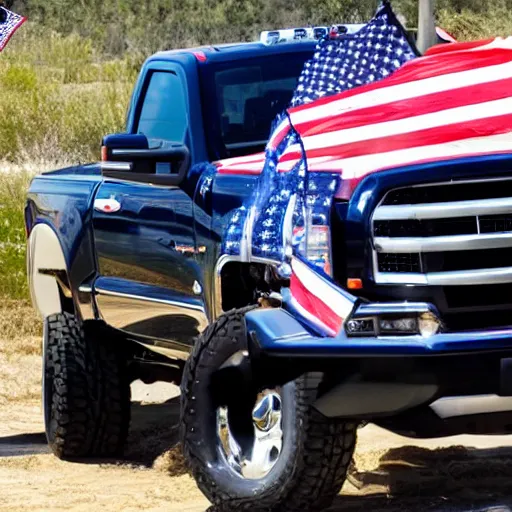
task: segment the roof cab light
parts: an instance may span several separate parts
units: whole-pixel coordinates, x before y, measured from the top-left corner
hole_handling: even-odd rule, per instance
[[[207,57],[205,53],[202,51],[194,51],[193,54],[199,62],[205,62],[207,61]]]
[[[321,26],[302,27],[286,29],[279,29],[261,32],[260,37],[260,42],[269,45],[301,41],[317,41],[332,34],[336,37],[343,34],[354,34],[364,26],[364,24],[337,24],[331,27]]]

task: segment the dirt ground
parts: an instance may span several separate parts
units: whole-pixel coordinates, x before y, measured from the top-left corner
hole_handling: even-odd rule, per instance
[[[40,403],[35,399],[9,402],[0,406],[0,511],[130,511],[203,512],[210,506],[187,473],[177,446],[178,407],[177,388],[166,384],[146,386],[138,382],[133,384],[133,420],[128,449],[124,459],[83,464],[61,462],[48,453],[44,438]],[[343,512],[368,511],[412,511],[461,512],[478,511],[512,512],[512,437],[478,437],[464,436],[444,440],[415,442],[388,433],[370,424],[360,430],[357,454],[355,460],[357,469],[330,510]]]
[[[41,369],[39,322],[28,304],[0,304],[0,512],[79,511],[95,512],[99,511],[204,512],[209,506],[185,468],[178,445],[179,406],[176,387],[161,383],[150,386],[137,382],[132,385],[132,420],[130,438],[123,460],[95,461],[83,464],[61,462],[48,452],[43,432],[42,415],[39,397]],[[360,429],[354,471],[330,511],[347,512],[471,512],[475,511],[512,512],[512,436],[479,437],[463,436],[433,441],[415,441],[391,434],[372,425]]]

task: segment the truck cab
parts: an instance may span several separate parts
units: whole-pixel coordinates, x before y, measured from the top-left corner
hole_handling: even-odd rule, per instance
[[[127,132],[131,134],[143,133],[150,139],[185,143],[190,150],[191,164],[253,154],[264,150],[274,118],[285,109],[292,97],[305,61],[313,56],[315,42],[297,42],[278,45],[265,45],[261,43],[251,43],[205,47],[183,51],[160,52],[148,59],[142,69],[134,91],[128,115]]]

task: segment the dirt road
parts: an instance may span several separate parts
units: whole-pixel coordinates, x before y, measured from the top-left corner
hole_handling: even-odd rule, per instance
[[[0,511],[128,511],[203,512],[210,506],[197,489],[191,477],[187,474],[177,448],[166,451],[177,442],[178,403],[175,388],[169,385],[147,386],[134,383],[132,431],[126,457],[122,460],[76,464],[61,462],[48,453],[42,429],[40,405],[36,400],[0,405]],[[343,512],[370,511],[406,511],[467,512],[475,510],[501,512],[512,512],[512,437],[477,437],[463,436],[434,442],[430,441],[413,442],[369,425],[360,431],[356,462],[357,469],[330,510]]]

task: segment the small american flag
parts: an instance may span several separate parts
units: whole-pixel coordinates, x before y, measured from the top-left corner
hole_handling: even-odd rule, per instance
[[[0,6],[0,52],[5,48],[10,39],[18,28],[26,21],[26,18],[19,15],[6,9],[6,8]]]

